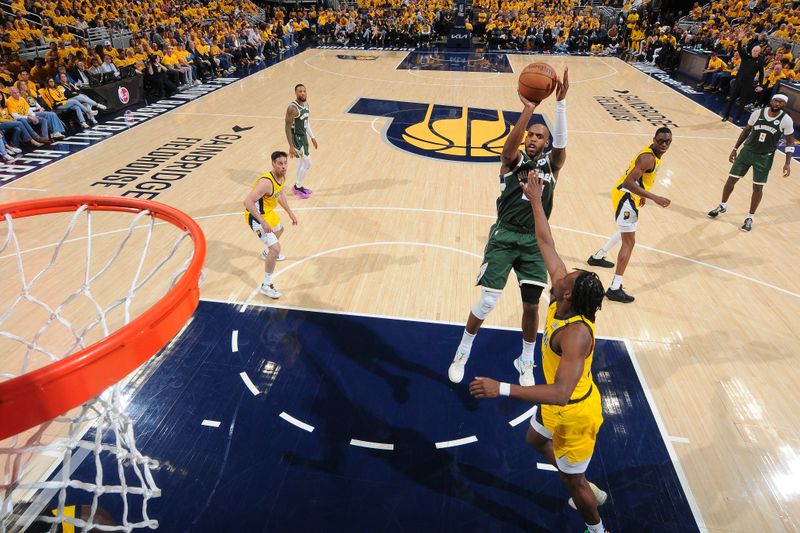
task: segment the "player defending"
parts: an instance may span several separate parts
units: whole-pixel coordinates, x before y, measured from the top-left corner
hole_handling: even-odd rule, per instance
[[[604,293],[602,285],[596,273],[579,270],[568,272],[556,250],[550,230],[542,195],[547,193],[537,181],[535,170],[521,189],[529,196],[535,222],[536,241],[551,280],[551,300],[542,341],[542,363],[546,384],[533,386],[521,386],[500,383],[490,378],[478,377],[470,383],[470,393],[477,398],[493,398],[499,395],[508,396],[539,404],[536,415],[532,417],[526,438],[527,443],[541,453],[547,461],[558,469],[563,483],[571,496],[570,505],[578,510],[590,533],[606,533],[597,508],[607,500],[607,494],[586,480],[585,473],[592,457],[598,431],[603,422],[601,399],[599,392],[593,381],[591,370],[595,340],[595,314],[601,307]]]
[[[259,291],[272,299],[281,298],[281,293],[274,288],[272,278],[276,263],[280,255],[280,246],[279,239],[284,230],[275,209],[279,203],[288,214],[293,225],[297,225],[297,219],[288,204],[285,195],[281,194],[285,182],[288,163],[287,153],[280,151],[271,153],[272,171],[265,173],[258,178],[244,201],[245,210],[244,214],[247,224],[267,247],[266,254],[262,254],[265,266],[265,274]]]
[[[783,168],[783,177],[790,176],[790,166],[794,151],[794,127],[792,119],[784,110],[789,98],[784,94],[776,94],[772,98],[769,105],[752,113],[746,126],[742,131],[729,157],[732,166],[722,192],[722,199],[719,205],[707,214],[709,218],[714,218],[727,211],[727,202],[738,180],[746,174],[751,166],[753,170],[753,188],[749,212],[740,229],[747,232],[752,230],[754,216],[763,195],[763,189],[773,162],[774,155],[782,133],[786,138],[786,159]],[[744,146],[737,156],[737,150],[743,142]]]
[[[622,285],[623,275],[629,262],[635,243],[635,233],[637,229],[639,208],[644,207],[647,198],[663,208],[671,204],[669,199],[649,192],[654,183],[657,170],[664,154],[670,147],[672,140],[671,129],[662,126],[656,132],[652,144],[640,151],[630,164],[626,173],[617,183],[612,191],[612,199],[618,231],[610,238],[604,246],[588,259],[588,265],[610,268],[615,265],[603,257],[621,240],[622,244],[618,254],[615,274],[606,295],[609,300],[625,303],[631,303],[636,299],[624,292]]]
[[[311,190],[303,187],[303,181],[312,164],[308,141],[309,136],[315,149],[318,149],[318,143],[310,127],[309,120],[309,111],[306,87],[299,83],[295,88],[295,99],[288,106],[285,118],[285,131],[289,147],[289,154],[292,158],[297,157],[299,161],[295,185],[292,189],[295,195],[303,199],[309,198],[313,194]]]
[[[534,349],[538,323],[538,303],[543,288],[547,286],[547,273],[534,236],[534,223],[529,203],[522,193],[521,184],[527,180],[529,170],[537,170],[544,181],[543,201],[545,213],[548,217],[552,209],[554,190],[559,173],[565,162],[567,141],[566,96],[568,89],[568,70],[564,69],[563,80],[557,82],[555,124],[552,134],[553,150],[545,152],[551,133],[542,123],[528,126],[537,104],[519,96],[525,108],[505,142],[501,156],[500,183],[500,195],[497,200],[497,219],[490,231],[477,281],[481,288],[481,296],[470,312],[463,336],[448,371],[449,379],[456,384],[462,381],[474,339],[487,316],[496,306],[512,267],[520,286],[523,309],[522,318],[522,354],[513,363],[520,375],[520,385],[534,385]],[[528,128],[523,152],[518,149]]]

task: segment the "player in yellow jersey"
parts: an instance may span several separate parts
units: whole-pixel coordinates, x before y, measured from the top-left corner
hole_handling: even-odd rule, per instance
[[[596,273],[580,270],[569,272],[556,251],[542,200],[542,186],[535,171],[531,171],[527,183],[520,184],[524,193],[530,200],[535,222],[536,241],[551,280],[551,300],[542,340],[542,365],[546,383],[541,385],[521,386],[498,382],[490,378],[477,377],[470,384],[470,393],[477,398],[493,398],[499,395],[508,396],[539,404],[536,415],[532,417],[526,438],[527,443],[541,453],[559,472],[563,483],[571,496],[570,505],[577,509],[591,533],[606,533],[597,508],[607,500],[607,494],[586,480],[585,473],[592,457],[598,431],[603,422],[600,394],[593,380],[591,369],[595,340],[594,318],[602,303],[605,291]]]
[[[622,244],[618,254],[615,274],[606,295],[609,300],[630,304],[635,298],[625,293],[622,287],[622,279],[635,245],[635,235],[638,225],[638,210],[645,205],[646,199],[650,199],[661,207],[667,207],[670,203],[669,199],[649,192],[655,181],[655,176],[664,154],[670,147],[672,140],[671,129],[661,126],[656,132],[652,144],[640,151],[630,164],[625,174],[617,183],[612,191],[612,201],[615,212],[614,216],[618,230],[607,242],[604,246],[588,259],[588,265],[609,268],[614,267],[614,263],[604,259],[605,255],[621,240]]]
[[[267,247],[262,257],[265,261],[265,272],[260,291],[267,296],[274,299],[280,298],[281,293],[276,290],[272,282],[272,277],[277,261],[282,259],[279,239],[284,229],[280,222],[280,218],[274,209],[279,203],[287,213],[293,225],[297,225],[297,219],[287,203],[286,196],[281,193],[285,182],[288,163],[288,154],[279,150],[271,154],[272,170],[260,176],[254,184],[252,189],[244,201],[245,210],[244,214],[247,224]]]

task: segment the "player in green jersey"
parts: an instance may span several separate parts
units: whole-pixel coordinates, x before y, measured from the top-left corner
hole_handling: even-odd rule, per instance
[[[285,131],[287,140],[289,144],[289,153],[290,157],[299,159],[295,184],[292,190],[295,195],[303,199],[310,197],[312,193],[311,189],[304,188],[303,181],[312,164],[310,154],[308,140],[309,136],[315,149],[318,149],[318,143],[310,127],[309,120],[310,111],[307,101],[307,91],[305,85],[299,84],[295,86],[295,99],[288,106],[285,118]]]
[[[774,155],[782,135],[786,137],[786,158],[783,170],[783,177],[790,176],[790,166],[794,151],[794,127],[792,119],[784,110],[789,98],[784,94],[776,94],[771,98],[769,106],[754,111],[748,120],[748,124],[742,131],[729,157],[732,166],[724,187],[720,204],[706,215],[712,219],[727,211],[727,202],[737,182],[752,166],[753,170],[753,188],[749,213],[740,229],[746,232],[752,231],[754,215],[763,195],[763,189],[773,162]],[[741,151],[737,153],[741,144],[745,143]]]
[[[497,221],[491,226],[477,282],[481,287],[481,296],[470,312],[462,339],[448,371],[449,379],[455,383],[461,382],[474,339],[484,320],[497,304],[510,272],[514,269],[520,287],[523,307],[522,322],[522,354],[513,363],[520,375],[519,383],[524,386],[534,385],[533,356],[538,324],[538,303],[542,291],[547,285],[547,271],[536,242],[533,218],[530,203],[523,193],[520,183],[526,182],[529,171],[535,171],[543,183],[542,203],[548,218],[552,209],[554,186],[566,159],[567,132],[566,117],[566,96],[568,88],[568,72],[565,68],[562,80],[558,81],[556,91],[556,113],[552,136],[552,151],[545,151],[551,138],[551,131],[543,124],[528,125],[538,104],[519,96],[525,108],[504,143],[499,179],[500,195],[497,200]],[[519,149],[524,137],[524,150]]]

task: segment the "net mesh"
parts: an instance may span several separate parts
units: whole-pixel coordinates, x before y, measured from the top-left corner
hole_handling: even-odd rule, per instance
[[[0,327],[0,384],[81,350],[116,331],[168,291],[186,269],[192,257],[181,260],[191,242],[190,233],[171,224],[160,222],[146,209],[126,216],[115,212],[116,231],[93,231],[94,218],[102,215],[85,204],[67,216],[66,226],[56,243],[39,246],[40,255],[45,254],[29,275],[26,262],[30,247],[21,247],[19,233],[26,237],[35,235],[33,231],[19,230],[14,225],[23,220],[5,216],[5,235],[0,246],[0,262],[11,262],[5,270],[15,274],[15,295],[3,289]],[[159,523],[148,514],[148,502],[161,494],[152,476],[159,463],[138,451],[132,423],[125,409],[129,392],[122,381],[81,406],[21,434],[0,441],[0,533],[22,531],[37,521],[38,527],[55,532],[61,524],[99,531],[131,531],[141,528],[156,528]],[[94,240],[112,235],[119,240],[101,259],[93,249]],[[72,271],[81,266],[71,288],[65,288],[63,254]],[[170,238],[164,242],[158,226],[171,228]],[[111,520],[103,508],[109,506],[120,511]],[[120,216],[132,219],[126,229],[119,227]],[[70,501],[90,502],[77,508],[69,506]],[[136,296],[146,291],[148,300],[140,303]]]

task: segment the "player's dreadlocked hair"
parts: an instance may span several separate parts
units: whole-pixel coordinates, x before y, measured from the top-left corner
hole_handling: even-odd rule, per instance
[[[604,288],[597,274],[589,271],[581,270],[573,285],[570,301],[575,312],[594,322],[596,313],[601,307],[605,292]]]

